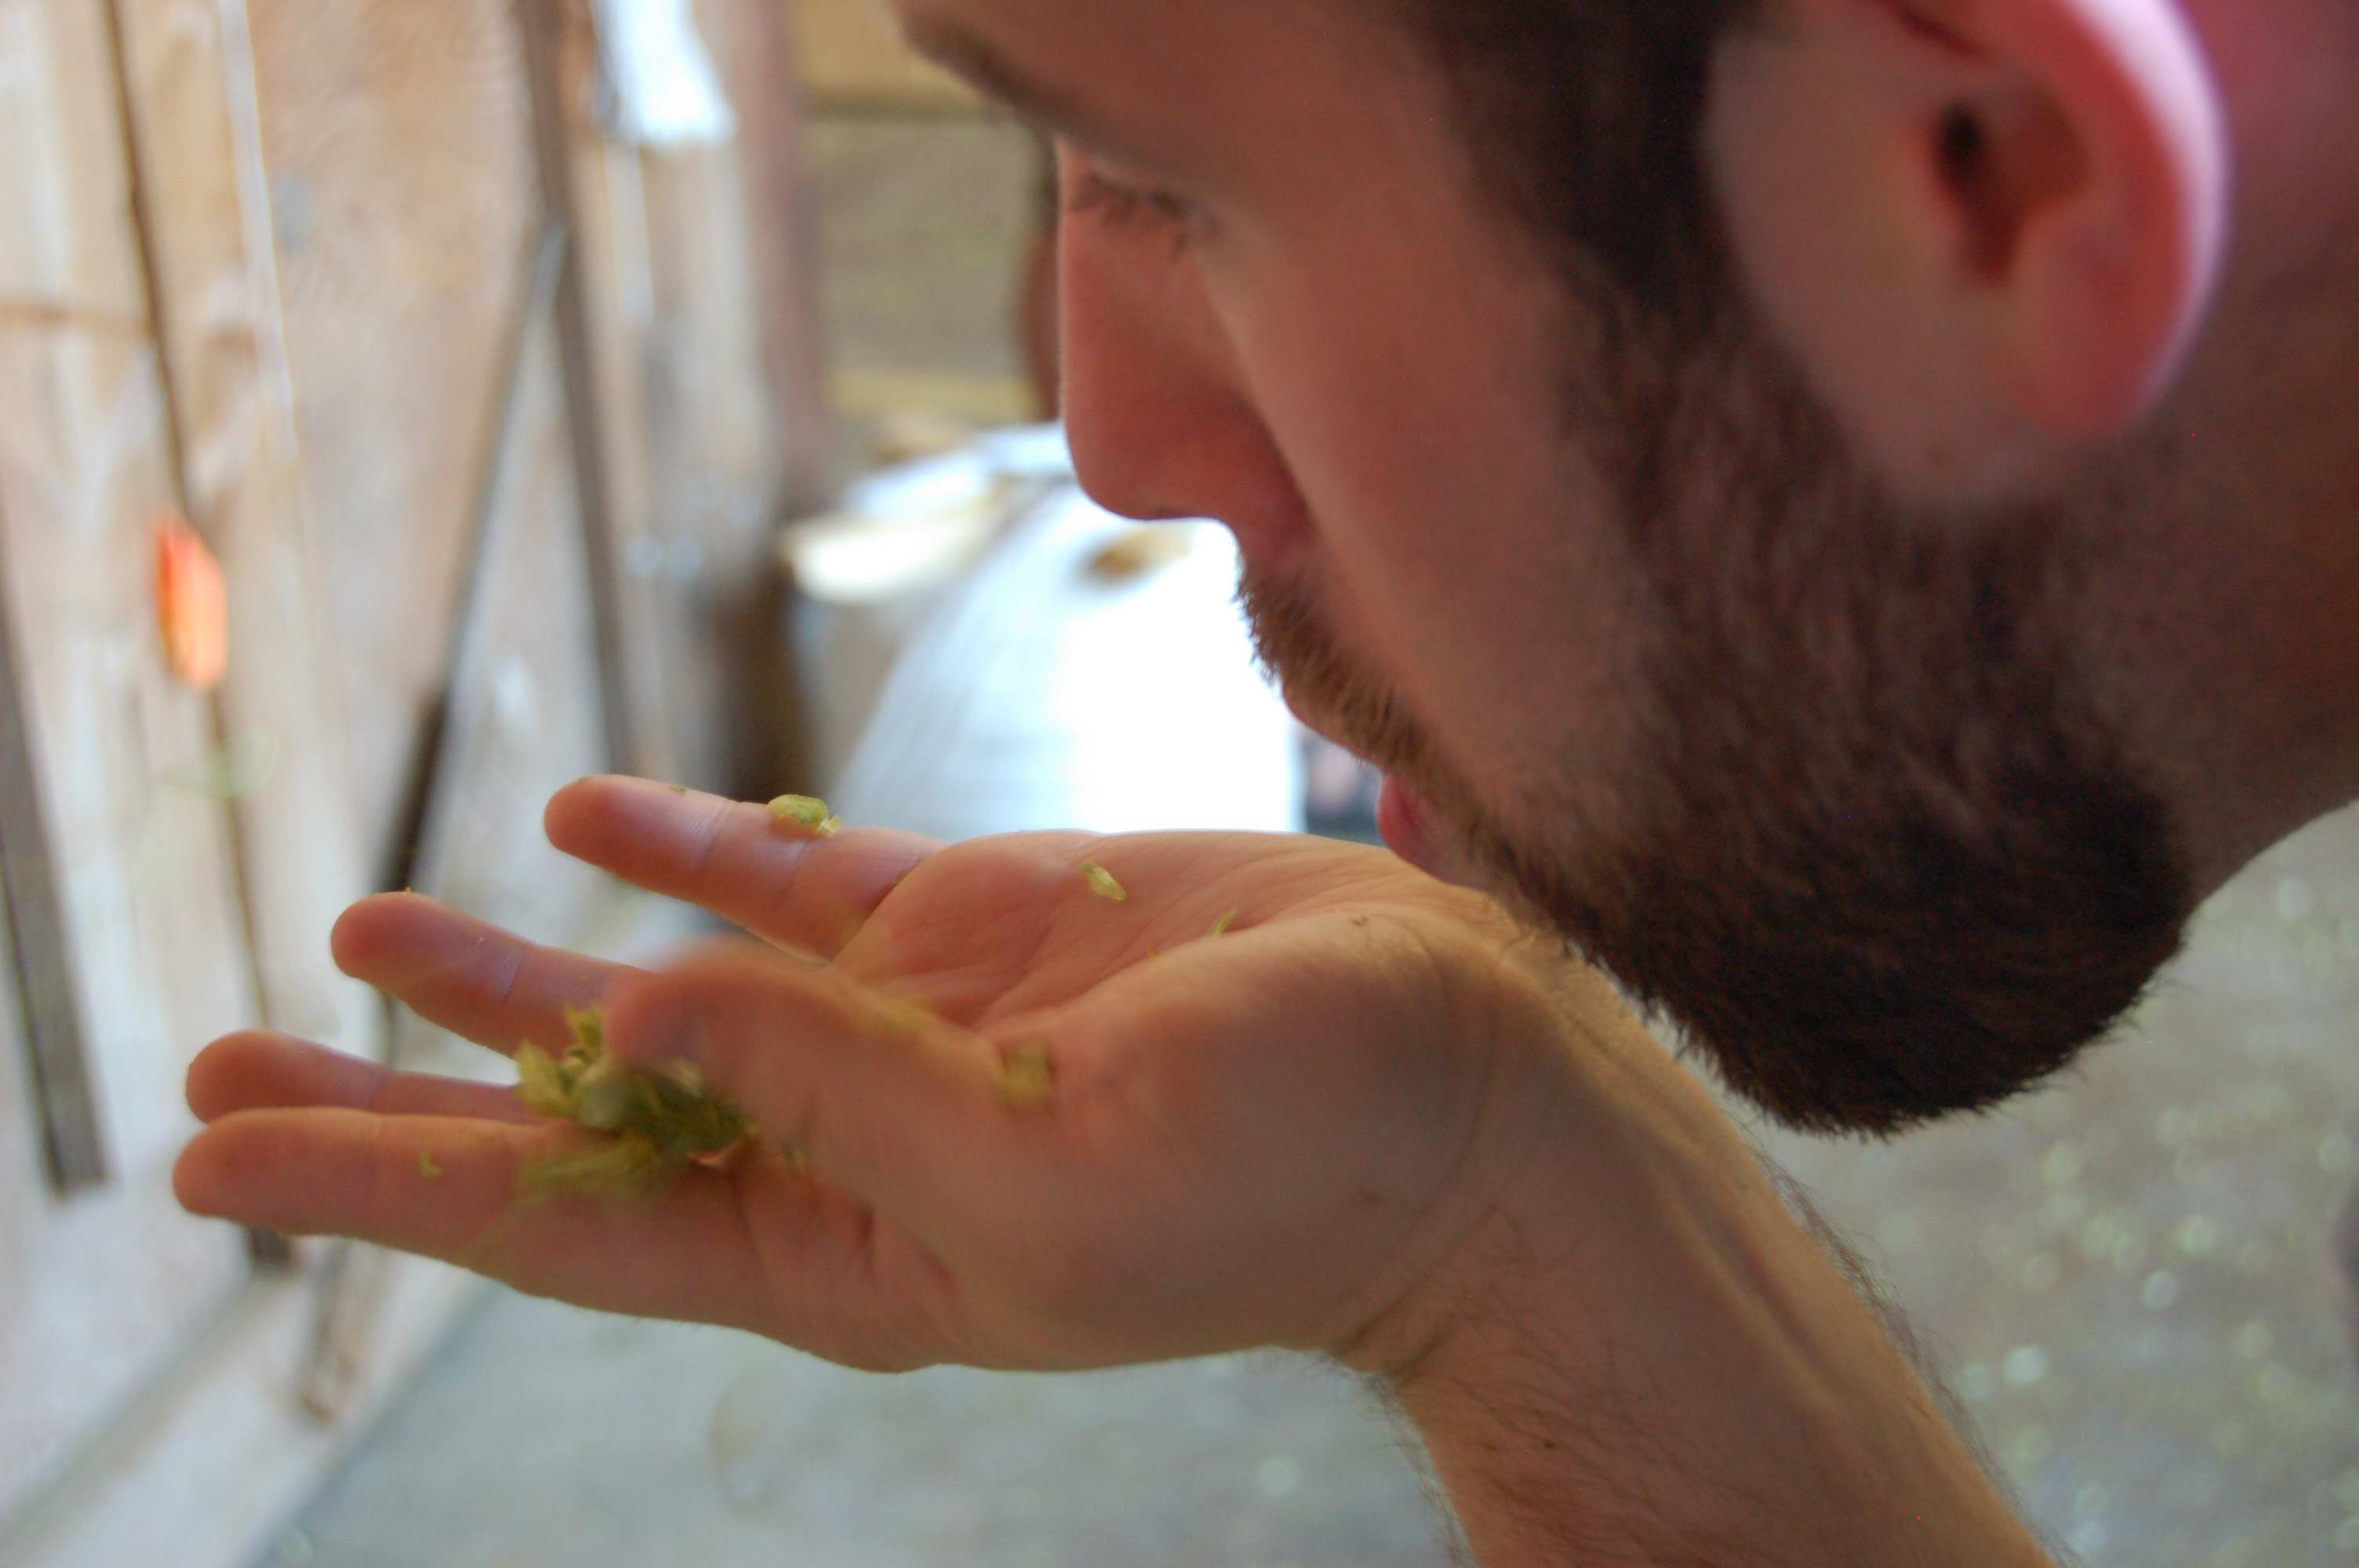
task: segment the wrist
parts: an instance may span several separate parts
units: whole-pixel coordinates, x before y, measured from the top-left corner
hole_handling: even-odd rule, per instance
[[[1656,1048],[1605,1050],[1593,1036],[1576,1069],[1586,1091],[1522,1131],[1527,1143],[1501,1171],[1451,1260],[1349,1358],[1377,1379],[1425,1441],[1480,1562],[2023,1564],[2049,1563],[1868,1306],[1786,1207],[1772,1179],[1706,1096]]]

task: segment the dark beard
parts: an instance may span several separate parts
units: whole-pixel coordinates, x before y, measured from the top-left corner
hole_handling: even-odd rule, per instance
[[[2051,1076],[2113,1027],[2178,948],[2193,897],[2158,801],[2138,783],[2068,654],[2085,572],[2060,516],[2037,510],[1912,514],[1862,480],[1822,412],[1770,351],[1743,351],[1688,350],[1669,376],[1665,362],[1611,364],[1612,396],[1591,359],[1573,427],[1609,476],[1647,614],[1648,644],[1633,652],[1629,734],[1611,747],[1565,741],[1544,794],[1505,800],[1432,744],[1428,728],[1338,649],[1307,586],[1248,580],[1242,591],[1265,662],[1338,738],[1414,787],[1491,891],[1563,937],[1707,1055],[1729,1086],[1793,1127],[1886,1135],[1950,1113],[1988,1108]]]

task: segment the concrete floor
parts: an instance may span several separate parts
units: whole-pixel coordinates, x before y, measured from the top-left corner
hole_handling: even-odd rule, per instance
[[[1039,1568],[1188,1563],[1345,1568],[1443,1562],[1438,1526],[1407,1451],[1348,1379],[1297,1359],[1249,1357],[1058,1379],[939,1370],[892,1380],[845,1372],[740,1336],[614,1320],[502,1297],[480,1315],[275,1555],[341,1568],[618,1568],[694,1563],[720,1568]]]
[[[2283,1568],[2359,1561],[2359,1389],[2327,1260],[2329,1229],[2359,1164],[2359,816],[2344,816],[2277,849],[2205,910],[2193,946],[2125,1039],[2017,1109],[1876,1149],[1764,1137],[1886,1274],[1896,1297],[1935,1342],[1996,1458],[2037,1519],[2089,1568]],[[1304,1363],[1269,1356],[1060,1380],[941,1372],[883,1380],[842,1372],[733,1335],[601,1319],[503,1296],[487,1303],[270,1559],[354,1568],[624,1568],[625,1564],[1131,1568],[1182,1563],[1407,1568],[1447,1560],[1413,1453],[1354,1384]],[[819,142],[836,196],[829,254],[863,271],[838,290],[838,351],[903,368],[934,341],[959,373],[997,373],[1015,362],[983,316],[905,337],[896,290],[929,295],[928,255],[967,313],[1001,309],[1016,225],[987,202],[990,242],[895,241],[896,224],[927,222],[984,187],[1022,199],[1025,155],[1008,133],[834,126]]]
[[[2204,909],[2190,948],[2123,1039],[2093,1054],[2074,1076],[1996,1119],[1956,1124],[1878,1150],[1767,1140],[1889,1277],[1898,1299],[1938,1341],[1984,1437],[2035,1517],[2089,1563],[2250,1568],[2359,1561],[2359,1387],[2329,1237],[2359,1162],[2359,815],[2347,813],[2273,850]]]

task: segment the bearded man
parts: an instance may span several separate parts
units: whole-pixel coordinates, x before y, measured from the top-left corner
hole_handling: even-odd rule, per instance
[[[1940,1402],[1705,1092],[1633,1021],[1634,1000],[1756,1101],[1799,1127],[1884,1133],[2007,1098],[2103,1037],[2170,956],[2195,905],[2261,849],[2359,792],[2359,4],[2321,0],[897,0],[914,40],[1051,133],[1061,149],[1064,410],[1083,484],[1136,518],[1217,517],[1236,534],[1264,654],[1301,715],[1388,772],[1383,823],[1397,855],[1262,838],[1030,837],[943,849],[887,833],[784,834],[759,810],[612,779],[575,785],[549,809],[560,848],[738,921],[756,938],[641,974],[534,948],[412,898],[361,905],[337,933],[345,967],[488,1045],[562,1039],[564,1007],[603,999],[613,1048],[643,1067],[686,1062],[794,1147],[693,1169],[647,1208],[515,1205],[515,1173],[582,1136],[527,1119],[494,1090],[382,1075],[275,1037],[238,1036],[199,1062],[183,1201],[259,1227],[367,1236],[597,1307],[737,1325],[853,1365],[1080,1368],[1275,1344],[1328,1354],[1383,1381],[1422,1435],[1481,1563],[2028,1564],[2049,1561],[1942,1417]],[[1082,867],[1116,875],[1132,899],[1114,919]]]

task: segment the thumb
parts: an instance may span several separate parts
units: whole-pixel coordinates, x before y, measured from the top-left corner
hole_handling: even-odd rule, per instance
[[[685,1064],[754,1119],[765,1142],[793,1144],[820,1177],[929,1241],[960,1234],[959,1216],[972,1212],[979,1182],[989,1182],[1026,1143],[1048,1135],[1054,1120],[1042,1108],[1016,1109],[1000,1096],[1005,1066],[998,1046],[908,1004],[848,981],[833,968],[810,968],[752,944],[717,941],[659,969],[628,976],[609,991],[604,1003],[606,1043],[623,1060],[642,1070]]]

